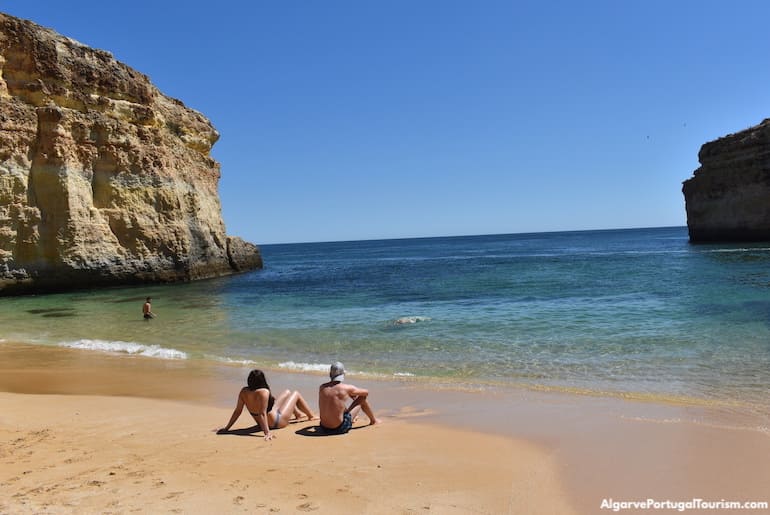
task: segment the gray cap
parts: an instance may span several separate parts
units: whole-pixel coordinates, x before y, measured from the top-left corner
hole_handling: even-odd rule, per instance
[[[330,377],[332,381],[344,381],[344,376],[345,370],[343,364],[340,362],[336,362],[331,365],[330,370]]]

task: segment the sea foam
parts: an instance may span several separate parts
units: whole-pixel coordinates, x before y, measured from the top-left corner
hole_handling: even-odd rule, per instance
[[[421,322],[430,321],[431,319],[430,317],[422,316],[405,316],[397,319],[393,321],[393,325],[402,325],[413,324]]]
[[[304,363],[299,363],[292,361],[286,361],[278,364],[279,368],[289,369],[290,370],[303,371],[328,372],[331,364]]]
[[[172,359],[176,360],[189,358],[186,353],[175,349],[161,347],[157,345],[145,345],[133,342],[82,339],[71,342],[61,342],[59,346],[75,349],[96,351],[112,353],[119,353],[164,359]]]
[[[205,358],[209,359],[223,363],[237,365],[254,365],[258,363],[252,360],[244,359],[234,359],[225,357],[206,355]]]
[[[278,363],[279,368],[297,371],[308,372],[320,372],[327,373],[329,372],[330,364],[305,363],[299,363],[291,361]],[[407,372],[396,372],[392,374],[384,374],[371,372],[346,370],[346,374],[353,374],[374,377],[386,378],[389,377],[414,377],[414,374]]]

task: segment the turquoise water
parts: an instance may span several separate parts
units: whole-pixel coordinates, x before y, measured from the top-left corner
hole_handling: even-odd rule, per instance
[[[685,228],[667,228],[262,246],[266,269],[239,276],[196,283],[0,299],[0,339],[47,345],[60,345],[100,352],[136,353],[160,359],[202,359],[250,363],[260,366],[323,371],[338,358],[358,373],[474,384],[503,383],[548,388],[744,404],[769,413],[770,359],[770,245],[690,245]],[[141,317],[141,305],[148,294],[159,317],[146,323]]]

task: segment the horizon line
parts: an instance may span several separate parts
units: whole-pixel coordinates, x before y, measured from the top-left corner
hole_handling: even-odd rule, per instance
[[[424,239],[459,238],[501,236],[517,236],[543,234],[574,233],[587,232],[606,232],[639,230],[687,228],[687,225],[672,225],[670,226],[638,227],[622,227],[594,229],[574,229],[531,231],[504,233],[462,234],[444,235],[420,236],[407,236],[403,237],[346,239],[336,240],[319,240],[287,242],[259,243],[255,245],[260,246],[295,245],[308,244],[318,244],[325,243],[329,244],[338,243],[370,242],[385,241],[417,240]]]

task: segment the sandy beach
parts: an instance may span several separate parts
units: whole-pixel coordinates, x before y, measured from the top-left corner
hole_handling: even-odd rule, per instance
[[[0,347],[0,452],[0,513],[572,513],[600,513],[602,501],[768,500],[770,440],[767,433],[734,420],[729,413],[712,413],[701,408],[529,391],[473,390],[347,378],[372,392],[371,402],[384,424],[367,428],[364,416],[347,436],[317,436],[314,422],[297,422],[277,432],[278,438],[266,443],[246,415],[235,424],[233,434],[218,435],[213,431],[226,423],[247,369],[4,343]],[[325,379],[320,375],[267,373],[274,389],[297,387],[315,408],[315,386]]]

